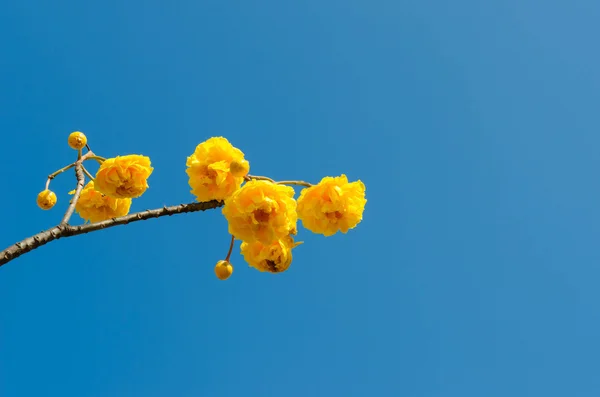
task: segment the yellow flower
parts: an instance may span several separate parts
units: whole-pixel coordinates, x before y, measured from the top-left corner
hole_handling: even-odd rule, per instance
[[[52,208],[56,203],[57,201],[57,197],[55,193],[47,189],[38,194],[37,199],[37,204],[40,208],[44,210],[48,210]]]
[[[247,242],[242,242],[241,247],[241,252],[244,258],[249,265],[262,272],[266,272],[277,273],[286,271],[289,267],[292,261],[292,249],[302,242],[294,243],[292,236],[287,236],[268,245],[262,243],[257,241],[249,243]]]
[[[249,171],[249,164],[244,158],[243,152],[231,145],[227,139],[222,137],[213,137],[199,144],[196,148],[193,154],[187,158],[186,165],[187,167],[186,172],[189,178],[189,184],[192,189],[191,193],[195,195],[197,200],[201,202],[213,200],[224,200],[240,187],[243,181],[243,176]]]
[[[148,187],[147,179],[153,171],[149,157],[140,155],[127,155],[125,156],[119,156],[105,160],[98,169],[95,180],[95,186],[97,190],[106,195],[115,198],[135,198],[140,196],[145,192]]]
[[[365,185],[360,181],[349,183],[345,174],[338,177],[324,177],[319,184],[302,190],[298,202],[298,216],[301,220],[304,227],[315,233],[331,236],[339,231],[346,233],[350,229],[356,227],[361,220],[366,202],[365,195]]]
[[[82,132],[76,131],[70,134],[68,138],[68,143],[70,147],[76,150],[79,150],[85,147],[87,143],[87,138]]]
[[[93,181],[90,181],[83,189],[76,204],[75,209],[82,219],[93,223],[102,221],[121,216],[128,215],[130,208],[132,199],[128,198],[120,199],[110,197],[103,194],[95,189]],[[72,194],[76,191],[71,191],[70,194]]]
[[[296,202],[293,198],[294,190],[290,186],[279,185],[266,181],[254,180],[247,183],[226,200],[222,212],[229,223],[229,233],[241,240],[248,242],[258,241],[267,244],[284,237],[296,230],[297,217],[296,210]]]
[[[220,260],[216,265],[214,270],[217,277],[221,280],[225,280],[229,278],[233,272],[233,267],[230,262],[224,260]]]

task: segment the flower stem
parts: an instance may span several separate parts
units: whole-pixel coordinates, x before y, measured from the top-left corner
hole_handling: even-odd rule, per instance
[[[303,181],[278,181],[277,184],[290,185],[295,185],[309,187],[313,186],[313,185],[307,182]]]
[[[99,164],[102,164],[105,160],[106,162],[106,158],[100,156],[94,155],[93,156],[89,156],[88,159],[92,159],[96,160]]]
[[[94,181],[95,179],[86,168],[82,165],[83,170],[87,177],[90,178],[91,181]]]
[[[77,162],[75,167],[75,171],[77,180],[76,190],[68,208],[64,215],[60,225],[67,225],[75,209],[78,200],[85,183],[85,178],[82,167],[82,159],[80,158]]]
[[[61,225],[67,225],[74,211],[80,195],[84,187],[85,179],[83,168],[83,162],[89,157],[95,156],[93,152],[89,151],[84,155],[79,158],[75,164],[75,172],[77,181],[77,185],[76,190],[68,208],[60,224]],[[79,154],[81,154],[81,150],[79,150]]]
[[[57,175],[66,171],[75,166],[76,163],[72,163],[56,171],[48,176],[45,189],[47,190],[49,187],[50,181],[56,177]]]
[[[234,239],[235,239],[233,235],[232,235],[229,249],[228,253],[225,259],[225,261],[229,262],[232,252],[234,244]]]
[[[276,181],[270,178],[265,176],[261,176],[247,175],[245,178],[246,181],[255,180],[263,180],[268,181],[275,184],[292,185],[296,185],[308,187],[314,186],[313,185],[307,182],[303,181],[292,181],[294,180],[286,181]]]
[[[261,176],[247,175],[246,181],[247,180],[265,180],[273,183],[277,183],[272,179],[270,178],[265,176]]]

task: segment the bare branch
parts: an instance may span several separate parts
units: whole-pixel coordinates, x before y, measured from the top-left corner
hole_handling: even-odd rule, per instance
[[[218,208],[223,205],[223,201],[214,201],[184,204],[139,212],[105,221],[83,225],[73,226],[63,223],[52,228],[25,239],[11,246],[0,252],[0,266],[1,266],[22,255],[57,239],[74,236],[129,223],[147,219],[184,213],[188,213]]]
[[[75,209],[78,200],[85,183],[85,177],[83,171],[82,165],[80,161],[78,161],[75,166],[75,170],[77,178],[77,185],[75,193],[71,200],[70,204],[60,224],[68,224],[69,221]]]
[[[275,184],[276,183],[275,180],[265,176],[261,176],[249,175],[250,174],[246,175],[244,179],[247,181],[254,180],[265,180]]]
[[[88,178],[90,178],[91,181],[94,181],[95,179],[93,175],[91,175],[91,173],[85,168],[86,167],[82,165],[82,167],[83,171]]]
[[[247,175],[243,178],[247,181],[256,180],[263,180],[268,181],[275,184],[288,185],[295,185],[309,187],[313,186],[313,185],[307,182],[303,181],[285,180],[287,181],[276,181],[268,177],[264,176]]]
[[[285,185],[295,185],[309,187],[313,186],[313,185],[307,182],[303,181],[278,181],[275,183]]]
[[[88,151],[85,155],[81,156],[81,150],[79,150],[79,155],[78,159],[75,163],[75,172],[77,180],[77,185],[75,193],[65,214],[60,224],[67,224],[71,217],[75,209],[78,200],[85,183],[85,177],[83,169],[83,162],[88,158],[94,156],[93,152]]]

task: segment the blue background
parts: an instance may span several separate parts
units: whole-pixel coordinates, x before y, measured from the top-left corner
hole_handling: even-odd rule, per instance
[[[229,244],[226,223],[219,211],[162,218],[57,241],[17,259],[0,269],[0,393],[1,397],[242,396],[600,396],[599,184],[600,58],[598,51],[600,3],[591,0],[401,1],[368,0],[246,1],[108,1],[102,2],[25,0],[6,2],[0,12],[0,167],[2,178],[0,243],[5,246],[59,222],[76,181],[70,171],[51,183],[60,200],[53,211],[40,211],[34,202],[49,173],[75,159],[65,140],[71,131],[84,130],[94,151],[103,156],[136,153],[150,156],[155,167],[147,194],[133,203],[132,211],[191,201],[184,162],[198,143],[212,136],[224,136],[246,153],[254,174],[318,182],[322,176],[343,174],[366,183],[368,202],[361,225],[347,234],[326,238],[302,229],[291,270],[279,275],[264,274],[246,266],[235,246],[233,277],[222,283],[213,274],[214,263],[225,256]]]

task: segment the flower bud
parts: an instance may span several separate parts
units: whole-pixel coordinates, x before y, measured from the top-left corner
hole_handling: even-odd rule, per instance
[[[82,149],[86,146],[87,142],[87,138],[86,137],[82,132],[76,131],[70,134],[68,138],[68,143],[70,147],[76,150],[78,150]]]
[[[223,260],[221,260],[216,264],[215,269],[215,273],[217,277],[221,280],[225,280],[229,278],[231,275],[233,271],[233,267],[230,262]]]
[[[55,193],[47,189],[38,194],[37,199],[37,204],[40,208],[44,210],[48,210],[52,208],[56,203],[57,201],[57,197]]]
[[[243,159],[239,161],[235,160],[230,163],[230,170],[231,174],[235,177],[242,177],[247,175],[249,171],[250,167],[248,160]]]

